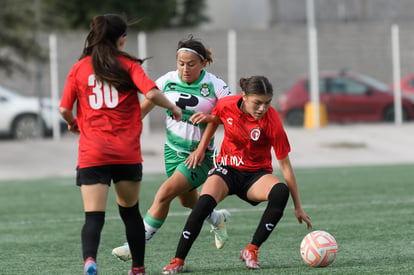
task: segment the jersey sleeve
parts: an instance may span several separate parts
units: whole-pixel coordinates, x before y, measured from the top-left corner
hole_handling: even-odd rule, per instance
[[[76,79],[75,75],[74,68],[72,68],[68,75],[64,88],[63,93],[60,104],[60,106],[69,110],[72,110],[77,97],[76,92]]]
[[[216,77],[214,84],[216,97],[219,99],[223,97],[227,96],[231,94],[231,92],[228,85],[222,80]]]
[[[214,108],[212,109],[211,114],[216,116],[220,117],[222,108],[222,100],[218,100]]]
[[[147,92],[156,86],[155,82],[150,79],[146,74],[142,68],[137,62],[131,61],[130,68],[129,72],[134,83],[140,91],[142,93],[145,95]]]
[[[272,137],[272,146],[274,150],[277,159],[279,160],[284,158],[288,156],[291,150],[288,138],[286,133],[284,129],[279,116],[277,112],[271,107],[268,109],[268,113],[270,110],[270,117],[269,124],[271,124],[266,127],[270,132],[270,136]]]
[[[165,85],[167,77],[166,78],[166,74],[162,76],[157,79],[156,82],[155,82],[159,90],[160,89],[163,93]]]

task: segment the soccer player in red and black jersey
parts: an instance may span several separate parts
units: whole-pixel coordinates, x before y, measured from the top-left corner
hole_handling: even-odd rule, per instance
[[[145,229],[138,205],[140,184],[142,176],[142,160],[140,144],[140,136],[142,129],[141,113],[138,92],[142,93],[155,104],[168,109],[176,120],[181,121],[181,109],[167,99],[157,87],[155,83],[147,77],[140,65],[142,61],[122,51],[126,37],[127,22],[119,15],[110,14],[94,17],[86,40],[84,49],[79,61],[73,66],[67,78],[60,106],[61,115],[68,123],[68,130],[79,135],[78,162],[76,184],[81,188],[85,214],[85,221],[81,234],[84,263],[84,274],[97,274],[96,256],[104,223],[107,197],[111,182],[113,181],[120,215],[125,225],[126,235],[132,254],[132,267],[128,274],[145,274],[144,260],[145,248]],[[72,112],[75,102],[77,102],[76,119]]]
[[[257,258],[258,250],[262,243],[265,242],[278,223],[282,216],[290,194],[293,200],[295,211],[295,215],[301,224],[304,220],[308,229],[312,228],[310,218],[303,210],[300,201],[296,179],[289,158],[290,147],[288,139],[277,112],[270,106],[273,95],[273,89],[271,84],[265,76],[254,76],[240,79],[241,95],[228,96],[220,99],[212,112],[215,117],[215,121],[209,123],[197,150],[190,155],[186,162],[187,166],[198,166],[203,157],[202,153],[203,147],[207,146],[207,141],[221,123],[224,127],[224,137],[219,154],[216,159],[216,164],[203,186],[199,199],[188,218],[181,235],[175,256],[167,267],[163,269],[162,274],[173,274],[183,272],[184,261],[192,245],[199,233],[206,217],[216,205],[229,195],[235,195],[254,206],[264,201],[269,201],[256,230],[250,242],[241,252],[240,258],[249,269],[260,269]],[[273,148],[286,183],[273,174],[271,150]]]

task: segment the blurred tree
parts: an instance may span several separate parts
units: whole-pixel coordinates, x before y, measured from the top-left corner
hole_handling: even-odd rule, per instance
[[[179,17],[178,24],[179,27],[196,26],[200,24],[208,21],[208,17],[201,13],[199,12],[205,10],[205,1],[203,0],[184,0],[183,3],[183,13],[178,16]]]
[[[88,0],[1,0],[0,19],[0,71],[10,74],[15,71],[27,72],[27,63],[29,59],[40,61],[47,61],[47,55],[40,45],[39,34],[44,33],[52,29],[88,29],[91,19],[96,15],[108,13],[115,13],[122,14],[131,22],[142,20],[137,24],[129,26],[132,30],[148,31],[165,28],[182,27],[195,27],[209,19],[203,14],[205,0],[136,0],[132,1]]]
[[[31,0],[2,0],[2,6],[0,10],[0,71],[2,71],[9,75],[14,71],[27,72],[27,61],[31,58],[38,60],[45,60],[46,56],[36,39],[35,33],[40,26],[37,25],[35,13],[36,13],[35,1]]]
[[[116,13],[124,15],[130,21],[134,21],[138,19],[142,19],[139,24],[130,26],[136,30],[148,31],[165,28],[180,27],[194,27],[207,20],[207,17],[202,13],[204,10],[204,0],[146,0],[124,1],[94,0],[41,0],[46,2],[49,10],[57,12],[61,18],[65,18],[66,22],[68,28],[81,29],[88,29],[91,19],[96,15],[108,13]],[[184,10],[183,14],[176,11]]]

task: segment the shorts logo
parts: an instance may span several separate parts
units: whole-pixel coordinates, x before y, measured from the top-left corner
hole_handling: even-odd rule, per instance
[[[215,168],[211,168],[213,169],[209,170],[208,175],[211,175],[215,170]]]
[[[250,138],[254,141],[257,141],[259,139],[260,135],[260,133],[261,133],[259,128],[258,127],[256,128],[252,130],[251,130],[250,134]]]
[[[205,97],[206,97],[210,94],[210,90],[208,85],[206,84],[202,84],[201,91],[200,89],[200,94]]]
[[[191,180],[194,181],[198,178],[198,177],[197,173],[193,172],[191,172]]]
[[[227,175],[228,171],[227,169],[222,166],[219,166],[215,168],[217,172],[218,172],[224,175]]]

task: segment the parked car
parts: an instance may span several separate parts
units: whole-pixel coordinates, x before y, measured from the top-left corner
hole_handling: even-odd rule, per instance
[[[414,74],[413,74],[406,76],[401,79],[401,90],[406,92],[413,93],[414,95]]]
[[[48,98],[42,98],[42,106],[40,111],[39,101],[37,97],[31,97],[22,95],[3,86],[0,86],[0,134],[3,136],[7,136],[16,139],[27,139],[42,136],[47,136],[52,134],[53,124],[53,115],[58,115],[61,130],[65,130],[67,126],[60,117],[57,106],[53,107],[52,101]],[[39,134],[39,128],[40,130],[38,119],[40,114],[43,132]]]
[[[378,80],[363,74],[347,71],[330,73],[321,73],[319,76],[319,81],[320,103],[326,106],[328,121],[341,123],[348,122],[365,122],[388,121],[394,121],[394,97],[391,89],[385,84]],[[294,86],[280,96],[277,101],[277,109],[282,119],[287,125],[294,126],[299,126],[304,124],[304,107],[306,103],[310,101],[310,82],[308,77],[301,77],[294,85]],[[402,97],[402,115],[404,120],[409,120],[414,119],[414,99],[407,94],[404,93]]]

